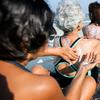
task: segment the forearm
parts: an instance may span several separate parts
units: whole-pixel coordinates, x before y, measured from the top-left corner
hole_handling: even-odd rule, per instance
[[[78,57],[74,50],[68,47],[56,47],[50,48],[48,47],[38,53],[39,56],[59,56],[65,60],[69,61],[68,60],[76,61]]]
[[[73,80],[69,88],[69,89],[66,94],[66,100],[80,100],[81,93],[82,87],[86,74],[87,73],[83,70],[79,71],[81,72],[78,72],[76,76]]]
[[[56,48],[47,48],[39,55],[44,56],[60,56],[60,47]]]

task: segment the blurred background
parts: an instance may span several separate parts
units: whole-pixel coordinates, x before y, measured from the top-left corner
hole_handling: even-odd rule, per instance
[[[88,15],[88,6],[91,2],[95,2],[96,1],[100,2],[100,0],[77,0],[76,1],[80,3],[78,4],[80,4],[84,14],[85,14],[85,20],[89,20]],[[61,2],[63,0],[45,0],[50,6],[53,11],[56,12],[56,9],[60,1]]]

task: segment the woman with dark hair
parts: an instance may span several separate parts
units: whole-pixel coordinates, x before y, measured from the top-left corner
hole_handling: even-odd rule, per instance
[[[89,11],[89,15],[90,21],[91,21],[89,25],[86,25],[83,29],[83,33],[86,39],[87,38],[92,38],[100,40],[100,3],[96,2],[91,3],[89,5],[89,9],[88,7]]]
[[[91,21],[91,23],[89,24],[94,23],[100,25],[100,3],[96,2],[92,2],[94,3],[90,3],[89,6],[89,17]]]
[[[93,68],[97,63],[94,63],[90,64],[86,67],[85,68],[82,64],[79,71],[76,76],[77,76],[73,81],[71,85],[71,88],[69,88],[69,92],[66,93],[66,96],[64,96],[57,82],[51,77],[47,75],[39,75],[30,73],[27,69],[24,68],[24,65],[30,60],[38,56],[43,55],[47,42],[48,37],[52,31],[52,12],[46,3],[42,0],[0,0],[0,100],[66,100],[80,100],[81,90],[82,85],[85,80],[85,75],[89,69]]]

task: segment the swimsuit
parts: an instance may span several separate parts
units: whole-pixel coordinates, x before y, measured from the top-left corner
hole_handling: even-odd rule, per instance
[[[56,59],[54,63],[55,67],[55,69],[56,73],[51,73],[51,77],[52,76],[58,81],[59,85],[63,88],[70,84],[72,80],[75,76],[69,76],[65,75],[65,77],[63,73],[63,75],[58,72],[57,69],[59,64],[64,62],[69,63],[60,57],[56,57]],[[54,41],[54,47],[62,47],[61,38],[60,36],[57,36]],[[80,37],[78,38],[74,41],[70,47],[72,48],[78,44],[78,42],[82,39]],[[75,71],[79,70],[78,69],[75,65],[71,65],[70,68]]]
[[[72,43],[70,47],[72,48],[76,46],[79,42],[81,39],[80,37],[78,38]],[[56,64],[55,62],[55,66],[56,66],[61,62],[65,62],[69,63],[63,59],[60,58],[57,62]],[[79,69],[74,65],[72,65],[69,67],[76,71]],[[60,36],[59,40],[59,44],[62,48],[61,38]]]
[[[31,73],[31,71],[30,71],[22,65],[17,61],[13,60],[14,61],[5,60],[9,63],[11,63],[15,65],[23,70],[24,70]]]
[[[57,70],[59,64],[61,64],[61,63],[66,62],[66,63],[69,63],[63,59],[59,57],[58,60],[55,62],[55,70],[56,70],[56,74],[51,74],[58,82],[60,86],[63,88],[66,87],[67,85],[69,85],[74,77],[76,76],[67,76],[67,75],[65,75],[58,72]],[[55,45],[55,47],[62,47],[62,43],[61,43],[61,37],[58,37],[55,39],[55,42],[54,42],[55,44],[54,45]],[[92,71],[90,71],[86,74],[91,75],[92,74],[93,77],[94,77],[95,79],[97,79],[97,70],[96,67],[94,69],[92,69]],[[80,41],[81,39],[80,37],[76,39],[71,45],[70,47],[72,48],[75,47]],[[74,64],[73,65],[69,66],[71,69],[75,71],[78,71],[78,69],[77,66],[74,65]],[[90,72],[93,72],[93,73]],[[93,75],[93,74],[95,74]],[[93,71],[94,71],[94,72]]]

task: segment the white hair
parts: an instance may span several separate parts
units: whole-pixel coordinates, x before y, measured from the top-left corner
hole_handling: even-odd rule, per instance
[[[55,23],[58,27],[64,31],[69,32],[71,32],[78,26],[79,22],[83,20],[83,15],[80,5],[74,0],[62,0],[59,4],[59,6],[58,6],[55,18]]]

